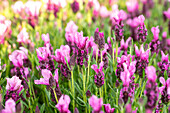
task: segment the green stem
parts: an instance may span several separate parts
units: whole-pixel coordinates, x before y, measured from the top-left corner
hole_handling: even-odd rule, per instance
[[[57,94],[56,96],[55,88],[53,88],[54,95],[57,103],[58,103]]]
[[[99,88],[100,98],[102,98],[102,92],[101,87]]]
[[[86,104],[86,83],[85,85],[86,78],[85,73],[84,75],[83,70],[82,68],[83,80],[83,100]],[[85,109],[85,112],[87,112],[87,106]]]
[[[146,81],[144,81],[142,89],[140,96],[141,97],[146,85]]]
[[[75,108],[75,101],[74,98],[75,100],[74,89],[74,82],[73,73],[73,69],[71,72],[72,85],[72,89],[73,101],[73,111]]]
[[[89,105],[89,113],[90,113],[90,103]]]
[[[86,84],[90,83],[89,82],[89,78],[90,70],[90,66],[91,58],[89,56],[88,67],[88,72],[87,79],[87,83]]]

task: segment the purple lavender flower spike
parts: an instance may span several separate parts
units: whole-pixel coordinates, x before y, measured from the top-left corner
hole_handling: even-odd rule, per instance
[[[96,72],[96,75],[94,75],[94,81],[97,87],[101,87],[104,83],[104,78],[103,67],[104,63],[102,62],[101,61],[99,68],[98,67],[98,66],[94,64],[90,67]]]
[[[121,48],[120,49],[124,51],[123,54],[123,55],[127,55],[127,51],[129,42],[131,41],[131,37],[129,37],[126,41],[126,43],[123,38],[121,41]]]
[[[67,45],[63,46],[65,45],[61,45],[60,48],[61,49],[56,49],[55,54],[55,56],[53,56],[54,60],[59,63],[59,67],[62,74],[62,75],[68,79],[70,79],[71,72],[70,71],[67,65],[66,61],[67,60],[69,65],[70,63],[70,47]],[[66,57],[66,60],[65,59]]]
[[[168,53],[166,56],[163,51],[161,51],[162,59],[161,60],[163,61],[159,62],[158,61],[158,66],[160,69],[158,73],[159,73],[159,77],[162,77],[160,76],[164,77],[164,73],[166,69],[167,73],[168,73],[170,65],[170,63],[168,57]]]
[[[104,105],[105,113],[114,113],[115,108],[111,108],[111,105],[109,104],[102,104]]]
[[[170,100],[170,78],[167,79],[165,83],[165,79],[162,77],[160,77],[159,80],[163,85],[163,86],[159,88],[159,92],[161,93],[161,99],[162,103],[167,104]]]
[[[103,113],[103,111],[101,111],[101,108],[103,104],[103,101],[100,97],[98,100],[97,96],[93,95],[92,96],[91,98],[90,96],[89,103],[90,105],[93,109],[92,113]]]
[[[136,30],[139,24],[138,18],[136,17],[132,19],[128,19],[126,23],[131,27],[131,36],[135,42],[136,40],[137,42],[137,30]]]
[[[156,103],[158,99],[159,93],[158,94],[158,89],[157,85],[156,80],[157,77],[155,68],[152,66],[148,66],[150,67],[147,67],[145,71],[148,79],[145,89],[144,93],[147,97],[147,102],[145,106],[146,108],[146,112],[149,111],[153,112],[151,111],[156,107]]]
[[[16,76],[11,77],[13,78],[6,78],[7,82],[6,89],[7,90],[6,95],[6,99],[7,101],[10,97],[11,98],[15,101],[16,101],[21,98],[22,94],[20,96],[19,94],[22,89],[23,89],[23,85],[21,85],[22,80],[18,79],[20,78]]]
[[[141,14],[138,18],[139,26],[137,29],[137,40],[143,42],[147,41],[146,40],[147,32],[147,30],[144,24],[145,17],[142,15]]]
[[[81,30],[80,34],[78,31],[75,35],[74,40],[74,45],[75,43],[73,50],[73,56],[76,57],[76,61],[79,66],[82,67],[84,63],[85,66],[87,66],[88,56],[87,54],[88,50],[87,45],[88,41],[88,37],[83,37],[83,33]],[[85,58],[85,63],[84,61]]]
[[[55,106],[60,112],[61,113],[71,113],[70,109],[69,111],[70,97],[67,95],[62,95],[59,100],[56,106]]]
[[[152,27],[151,31],[152,31],[154,38],[150,44],[151,52],[152,56],[155,52],[156,53],[158,54],[160,46],[159,35],[160,29],[159,31],[159,26],[155,27]]]
[[[77,0],[73,0],[75,1],[71,4],[71,7],[74,13],[77,13],[79,10],[79,2],[78,4]]]
[[[116,22],[114,26],[112,27],[114,30],[116,38],[116,41],[122,41],[120,40],[124,38],[123,34],[124,28],[123,30],[124,25],[122,19],[123,21],[124,16],[126,15],[123,10],[120,10],[118,14],[118,18],[114,18]]]
[[[38,67],[41,69],[47,69],[51,71],[54,71],[54,67],[55,69],[54,64],[53,57],[51,53],[50,49],[47,45],[47,47],[40,47],[37,49],[36,50],[38,59],[39,59],[40,66]]]
[[[135,44],[136,61],[137,59],[136,69],[140,77],[142,77],[143,73],[143,70],[148,66],[149,60],[148,61],[149,55],[150,49],[149,49],[145,51],[144,52],[143,45],[142,43],[140,50],[138,48]]]
[[[8,99],[5,103],[5,109],[2,110],[1,113],[15,113],[16,111],[16,107],[15,109],[16,105],[16,104],[14,100],[10,98],[11,99]]]

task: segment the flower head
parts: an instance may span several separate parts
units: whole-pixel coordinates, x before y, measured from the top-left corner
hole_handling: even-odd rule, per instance
[[[8,99],[5,103],[5,109],[4,109],[0,112],[5,113],[15,113],[16,111],[16,107],[15,109],[16,104],[14,100],[10,98],[11,99]]]
[[[22,10],[24,10],[25,6],[22,1],[17,1],[13,6],[12,4],[12,8],[14,12],[14,13],[19,14],[21,14]]]
[[[16,91],[23,87],[21,84],[22,80],[18,79],[20,78],[16,76],[11,77],[13,78],[6,78],[7,82],[6,89],[12,91]]]
[[[44,60],[45,61],[49,59],[48,57],[51,56],[51,52],[49,48],[50,47],[38,47],[40,48],[36,49],[38,59],[40,60],[38,61],[43,61]]]
[[[83,33],[82,30],[79,34],[79,32],[76,33],[74,39],[75,37],[74,42],[79,49],[84,49],[86,47],[86,43],[88,39],[88,37],[83,37]]]
[[[164,11],[164,13],[169,20],[170,18],[170,8],[166,11]]]
[[[108,113],[114,113],[115,108],[111,108],[110,104],[103,104],[104,106],[105,112]]]
[[[128,87],[130,82],[130,73],[128,69],[127,70],[127,66],[124,62],[123,64],[124,68],[124,72],[121,72],[121,73],[120,77],[123,82],[123,85]]]
[[[67,22],[67,25],[65,29],[66,34],[65,35],[67,42],[75,43],[74,42],[74,35],[77,31],[78,30],[78,26],[72,21],[71,20],[68,24]]]
[[[35,85],[36,84],[40,84],[49,85],[49,80],[52,75],[51,71],[50,71],[46,69],[42,69],[41,71],[42,75],[44,78],[40,78],[40,80],[34,80]]]
[[[56,49],[55,54],[55,56],[53,57],[58,63],[62,63],[66,64],[65,57],[69,63],[70,61],[70,47],[67,45],[63,46],[65,45],[61,45],[60,48],[61,49]]]
[[[161,52],[162,58],[162,62],[164,62],[164,61],[168,63],[169,62],[168,57],[169,59],[168,54],[166,56],[162,50]]]
[[[22,67],[23,65],[23,60],[26,59],[27,59],[28,51],[28,50],[23,47],[20,47],[20,50],[16,50],[10,55],[9,56],[9,60],[12,61],[13,65],[17,67]]]
[[[94,95],[93,94],[91,98],[90,96],[89,103],[92,108],[93,108],[93,112],[95,113],[96,112],[100,112],[101,108],[103,104],[103,100],[100,98],[96,98],[98,97]]]
[[[168,90],[167,94],[170,95],[170,78],[169,78],[165,81],[164,77],[160,77],[159,80],[162,84],[163,86],[159,88],[159,90],[162,94],[162,92],[165,88],[166,86],[167,88],[167,92]]]
[[[138,18],[138,21],[140,25],[144,25],[144,23],[145,17],[142,15],[141,14]]]
[[[41,6],[41,2],[39,1],[30,1],[26,2],[25,6],[25,10],[28,15],[30,16],[37,17],[39,15],[39,11]]]
[[[50,43],[50,40],[48,32],[47,34],[42,34],[42,36],[41,36],[43,41],[44,41],[45,46],[46,44]]]
[[[147,76],[148,80],[155,81],[157,78],[156,71],[154,66],[148,66],[145,70],[145,72]]]
[[[55,107],[62,113],[71,113],[69,110],[70,97],[67,95],[62,95],[59,100],[58,103]]]
[[[136,0],[130,0],[126,2],[126,4],[128,12],[133,12],[137,10],[138,10],[139,4],[138,6],[138,1]]]
[[[18,34],[17,38],[17,42],[22,43],[24,43],[25,44],[30,42],[28,33],[26,32],[26,28],[23,28],[19,34]]]
[[[153,28],[151,30],[154,36],[154,38],[156,41],[159,37],[159,35],[160,29],[159,31],[159,26],[155,27],[151,27]]]
[[[100,15],[103,19],[104,18],[108,17],[110,12],[109,12],[105,6],[101,6],[100,9]]]

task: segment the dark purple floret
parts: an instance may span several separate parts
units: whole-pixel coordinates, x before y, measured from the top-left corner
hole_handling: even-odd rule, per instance
[[[74,13],[77,13],[79,10],[79,3],[75,0],[71,5],[71,7]]]

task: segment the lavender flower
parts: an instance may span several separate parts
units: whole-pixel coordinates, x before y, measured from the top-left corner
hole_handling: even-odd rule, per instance
[[[125,71],[121,72],[120,78],[123,82],[123,87],[120,92],[120,99],[121,97],[126,105],[127,102],[129,97],[132,98],[133,98],[135,87],[134,81],[134,77],[131,77],[131,72],[130,74],[131,68],[129,68],[128,70],[126,63],[123,63],[124,70]],[[134,68],[134,70],[132,67],[133,70],[133,74],[135,72],[135,66],[133,63],[132,65]]]
[[[143,75],[143,70],[148,66],[149,60],[148,61],[150,49],[146,50],[146,52],[144,51],[143,46],[142,44],[140,50],[137,49],[139,48],[135,45],[136,60],[137,60],[136,68],[139,75],[141,78]]]
[[[105,113],[114,113],[115,108],[111,108],[111,105],[109,104],[102,104],[104,105]]]
[[[41,2],[39,1],[28,1],[27,3],[26,1],[25,8],[25,12],[27,13],[28,17],[28,22],[34,29],[37,24],[38,24],[38,20],[39,12],[41,6]]]
[[[114,18],[116,22],[114,26],[112,27],[114,30],[116,38],[116,41],[122,41],[120,40],[124,38],[123,34],[124,28],[123,30],[124,25],[122,19],[123,21],[123,19],[126,14],[125,15],[124,11],[120,10],[122,11],[119,11],[118,16],[118,18]]]
[[[55,74],[54,78],[50,70],[44,69],[41,71],[43,77],[45,78],[40,78],[40,80],[34,80],[34,83],[37,84],[43,84],[48,86],[48,88],[50,88],[51,95],[52,97],[52,102],[53,100],[56,104],[57,103],[55,97],[54,90],[58,99],[59,98],[60,98],[62,94],[59,87],[58,80],[58,69],[55,70]]]
[[[139,24],[138,18],[136,17],[132,19],[128,19],[126,23],[130,26],[131,30],[131,36],[135,42],[136,40],[137,42],[137,28]]]
[[[131,40],[131,37],[129,37],[126,41],[126,43],[123,38],[121,41],[121,46],[120,50],[124,51],[123,52],[123,55],[127,55],[128,45]]]
[[[154,36],[154,38],[150,44],[151,52],[152,56],[155,52],[156,53],[158,54],[160,46],[159,36],[159,32],[160,32],[158,27],[160,27],[158,26],[156,27],[152,27],[152,29],[151,30]]]
[[[30,39],[29,41],[29,36],[27,32],[26,33],[26,28],[23,28],[19,34],[18,34],[17,38],[17,42],[21,43],[28,44],[32,41]]]
[[[165,69],[168,73],[170,65],[168,58],[168,53],[166,56],[163,51],[161,51],[162,59],[162,61],[160,62],[158,62],[158,66],[160,69],[159,73],[159,77],[162,77],[160,76],[164,77],[164,75]]]
[[[167,79],[165,83],[165,79],[162,77],[160,77],[159,80],[163,85],[163,86],[159,88],[160,94],[161,92],[161,97],[162,103],[167,104],[169,101],[170,103],[170,78]]]
[[[62,74],[62,75],[68,79],[70,79],[71,72],[70,71],[67,65],[66,61],[67,59],[68,64],[70,64],[70,47],[67,45],[63,46],[65,45],[61,45],[60,49],[56,49],[55,54],[55,56],[53,56],[54,60],[55,60],[59,63],[59,67]],[[65,59],[66,57],[66,60]]]
[[[98,96],[92,95],[92,97],[90,97],[89,102],[90,105],[93,109],[92,113],[103,113],[101,110],[101,108],[103,104],[103,100],[101,98],[99,99],[96,97]]]
[[[74,13],[77,13],[79,10],[79,3],[75,0],[74,1],[71,5],[71,7]]]
[[[9,54],[9,59],[13,64],[14,66],[18,67],[22,67],[24,63],[24,60],[29,59],[27,58],[28,52],[28,50],[23,47],[20,47],[20,50],[15,50],[10,56]]]
[[[95,43],[99,46],[99,49],[104,49],[105,44],[104,33],[99,32],[99,28],[96,28],[94,35],[94,39]]]
[[[104,66],[103,62],[101,62],[99,67],[99,69],[97,65],[93,64],[91,67],[96,73],[96,75],[94,75],[94,81],[97,87],[101,87],[104,83],[104,74],[102,70],[103,70],[103,64]]]
[[[41,74],[42,72],[42,76],[45,78],[40,78],[40,80],[34,80],[35,85],[36,84],[40,84],[49,85],[49,80],[52,75],[53,74],[49,71],[51,70],[43,69],[42,68]]]
[[[146,40],[147,32],[147,30],[144,24],[145,17],[142,15],[141,14],[138,18],[139,23],[139,27],[137,29],[137,40],[143,42],[147,41]]]
[[[38,67],[42,70],[43,69],[47,69],[51,71],[54,71],[54,67],[53,56],[52,55],[49,47],[38,47],[40,48],[36,49],[38,59],[39,59],[40,66]]]
[[[131,19],[132,18],[136,16],[138,16],[139,10],[139,5],[137,0],[130,0],[126,2],[127,9],[130,14]]]
[[[22,80],[18,79],[20,78],[16,76],[11,77],[13,78],[7,78],[7,83],[6,88],[7,90],[6,95],[6,99],[7,101],[10,97],[11,98],[15,101],[16,101],[20,98],[21,98],[22,95],[19,95],[20,91],[23,89],[23,85],[21,85]]]
[[[55,106],[60,112],[61,113],[71,113],[68,108],[69,108],[70,98],[68,95],[62,95],[59,100],[57,105]]]
[[[126,67],[128,69],[130,73],[130,77],[133,75],[136,70],[135,65],[136,67],[136,61],[133,61],[134,60],[134,56],[128,55],[127,56],[123,55],[122,56],[120,59],[118,56],[117,61],[118,63],[116,71],[116,75],[119,80],[120,80],[121,71],[122,73],[124,70],[124,68],[123,63],[126,63],[124,65],[126,65],[125,69]],[[130,58],[132,58],[132,61],[130,64]]]
[[[8,99],[5,103],[5,109],[2,110],[1,113],[12,113],[16,112],[16,107],[15,109],[16,104],[14,100],[10,98],[11,99]]]
[[[158,94],[158,89],[156,81],[157,77],[156,75],[156,71],[154,67],[152,66],[148,66],[150,67],[147,67],[145,71],[148,79],[145,89],[144,93],[147,97],[147,102],[145,106],[146,108],[146,112],[151,111],[156,107],[156,103],[158,99],[159,93]]]

